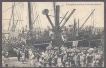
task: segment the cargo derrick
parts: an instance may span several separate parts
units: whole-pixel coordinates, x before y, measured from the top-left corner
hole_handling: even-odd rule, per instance
[[[55,24],[54,26],[48,14],[49,12],[49,10],[48,9],[44,9],[42,13],[45,15],[46,15],[47,18],[52,27],[52,29],[54,33],[54,37],[53,46],[59,46],[59,47],[63,45],[63,41],[61,36],[62,30],[62,29],[72,15],[76,9],[73,9],[73,10],[66,19],[62,25],[61,27],[60,24],[62,22],[59,22],[59,18],[60,10],[60,6],[58,5],[55,7],[54,5],[54,14],[55,20]],[[66,15],[62,18],[64,19],[64,18]],[[67,14],[67,13],[66,12],[66,14]]]

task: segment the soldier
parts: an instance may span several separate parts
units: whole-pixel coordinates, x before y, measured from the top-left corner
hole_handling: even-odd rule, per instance
[[[92,67],[93,59],[93,48],[91,48],[88,50],[88,54],[86,56],[86,63],[88,67]]]
[[[9,59],[9,54],[10,53],[6,52],[5,56],[8,61]]]
[[[25,53],[23,51],[22,56],[22,63],[26,62],[25,61]]]
[[[25,58],[28,59],[29,59],[28,50],[26,47],[25,52]]]
[[[20,61],[21,53],[20,49],[17,54],[18,61]]]
[[[38,63],[35,63],[35,67],[42,67],[41,63],[40,62],[36,62]]]
[[[67,53],[65,51],[62,56],[63,57],[62,60],[63,66],[65,66],[65,62],[67,62]]]
[[[103,61],[103,57],[100,53],[96,53],[93,59],[93,66],[100,67],[102,67]]]
[[[61,36],[63,41],[66,42],[67,40],[67,35],[66,37],[65,32],[64,34],[63,32]]]
[[[50,67],[49,64],[49,63],[50,62],[46,63],[46,67]]]
[[[61,57],[62,56],[58,55],[57,62],[57,66],[59,67],[63,67],[62,60],[61,62]]]
[[[85,54],[82,52],[81,51],[80,60],[81,67],[84,67],[85,63],[84,62],[85,58]]]
[[[66,62],[65,65],[65,67],[70,67],[69,62]]]
[[[22,45],[22,51],[26,50],[25,49],[25,45]]]
[[[35,61],[36,61],[34,56],[30,61],[30,65],[34,65]]]
[[[54,64],[56,67],[57,63],[57,57],[59,56],[55,55],[54,58],[55,62]]]
[[[5,58],[2,54],[2,64],[4,67],[5,59]]]
[[[28,53],[29,55],[29,59],[31,59],[32,54],[32,50],[30,48]]]

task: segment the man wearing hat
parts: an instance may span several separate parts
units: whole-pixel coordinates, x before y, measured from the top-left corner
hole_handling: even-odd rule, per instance
[[[83,61],[85,61],[85,57],[86,57],[84,53],[82,52],[81,51],[80,60],[81,67],[84,67],[85,66],[85,62]]]
[[[46,67],[50,67],[49,64],[49,62],[47,62],[46,65]]]
[[[63,57],[62,62],[64,67],[66,61],[68,60],[67,57],[67,53],[65,51],[62,56]]]
[[[5,58],[2,54],[2,66],[6,65],[5,64],[4,60],[5,62]]]
[[[88,50],[88,54],[86,56],[86,64],[89,68],[90,65],[90,68],[93,62],[93,48],[91,48]]]
[[[23,51],[22,56],[22,63],[26,62],[25,61],[25,53]]]
[[[62,67],[63,65],[61,60],[61,56],[59,54],[57,60],[57,65],[58,67]]]
[[[26,50],[25,49],[25,45],[22,45],[22,51]]]
[[[42,66],[40,62],[36,62],[35,65],[35,67],[42,67]]]
[[[32,55],[33,54],[31,49],[30,48],[28,53],[29,55],[29,59],[31,59]]]
[[[20,49],[19,51],[18,49],[17,55],[18,61],[20,61],[21,53]]]
[[[103,56],[99,53],[98,52],[94,55],[93,62],[93,66],[100,67],[102,67],[103,61]]]
[[[69,62],[66,62],[65,65],[65,67],[70,67]]]
[[[5,54],[6,59],[10,60],[9,59],[8,55],[9,55],[7,51]]]

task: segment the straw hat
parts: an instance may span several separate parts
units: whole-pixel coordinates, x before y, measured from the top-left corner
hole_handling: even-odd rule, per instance
[[[58,49],[58,47],[54,47],[54,49]]]
[[[66,64],[69,64],[67,61]]]
[[[89,48],[91,49],[87,50],[89,52],[94,51],[94,48]]]
[[[2,51],[2,55],[4,52],[5,51]]]
[[[31,50],[30,48],[29,50]]]
[[[91,51],[92,51],[95,49],[93,48],[88,49]]]
[[[96,55],[95,58],[95,59],[99,59],[97,60],[101,59],[101,56],[100,55]]]

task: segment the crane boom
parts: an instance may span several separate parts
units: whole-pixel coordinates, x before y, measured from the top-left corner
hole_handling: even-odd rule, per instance
[[[95,9],[94,9],[85,21],[79,29],[81,29],[87,21],[89,18],[93,13]]]
[[[72,15],[76,9],[73,9],[73,10],[70,14],[66,19],[62,26],[60,27],[63,28],[66,23]]]
[[[46,16],[48,19],[53,29],[54,29],[54,26],[48,14],[46,14]]]
[[[65,18],[69,11],[68,11],[63,18],[59,24],[63,23],[62,22]]]

